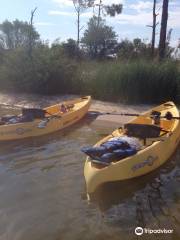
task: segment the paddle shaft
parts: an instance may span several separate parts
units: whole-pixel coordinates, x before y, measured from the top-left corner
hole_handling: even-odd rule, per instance
[[[90,112],[97,115],[112,115],[127,116],[132,116],[137,117],[142,116],[143,118],[143,115],[135,113],[116,113],[104,112],[106,113],[97,112],[93,111],[95,112]],[[177,120],[180,120],[180,117],[177,117],[171,116],[171,119],[168,120],[174,119]],[[160,116],[160,118],[166,118],[167,120],[167,116]]]
[[[127,116],[136,116],[137,117],[142,115],[138,114],[133,113],[135,114],[131,113],[110,113],[108,112],[104,114],[109,115],[114,115]],[[102,115],[104,115],[103,113]]]
[[[117,115],[124,116],[139,117],[144,115],[133,113],[105,113],[108,115]],[[179,120],[180,120],[180,117],[173,117],[172,115],[171,119],[168,120],[174,119]],[[160,116],[160,118],[166,118],[167,120],[167,116]],[[153,115],[152,116],[153,118]]]
[[[136,117],[141,116],[142,116],[144,115],[136,114],[131,113],[133,114],[129,113],[105,113],[108,115],[114,115],[127,116],[138,116]],[[172,116],[170,120],[172,119],[179,120],[180,120],[180,117],[176,117]],[[167,118],[167,116],[160,116],[160,118]]]

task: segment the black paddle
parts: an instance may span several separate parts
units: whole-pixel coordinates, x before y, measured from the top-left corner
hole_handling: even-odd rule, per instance
[[[112,115],[127,116],[134,116],[136,117],[143,116],[143,115],[135,113],[119,113],[107,112],[101,113],[103,112],[93,111],[89,111],[88,114],[93,115],[98,115],[96,116],[100,115],[98,116],[103,115]],[[177,119],[175,120],[180,120],[180,117],[174,117],[171,112],[167,112],[165,116],[161,116],[156,114],[153,113],[153,111],[151,117],[154,118],[152,117],[158,116],[160,118],[164,118],[168,120]]]
[[[107,112],[101,113],[103,112],[93,111],[89,111],[88,114],[93,115],[113,115],[128,116],[138,116],[136,117],[141,116],[140,114],[132,113],[119,113]]]

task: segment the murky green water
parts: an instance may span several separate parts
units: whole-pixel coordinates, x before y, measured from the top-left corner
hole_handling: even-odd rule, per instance
[[[162,168],[146,176],[131,181],[105,185],[96,195],[94,201],[89,203],[86,198],[85,184],[83,175],[84,159],[84,155],[79,151],[82,146],[93,144],[102,137],[105,132],[110,132],[114,125],[98,129],[94,123],[94,119],[86,118],[79,123],[68,129],[47,136],[8,143],[0,144],[0,240],[97,240],[102,240],[109,239],[113,240],[150,239],[171,239],[176,240],[180,239],[180,163],[179,159],[180,155],[180,149],[175,153],[171,160],[166,163]],[[5,95],[0,95],[1,103],[15,104],[22,106],[42,106],[49,105],[61,98],[57,96],[53,97],[23,96],[9,96]],[[140,111],[148,108],[149,106],[127,106],[98,102],[93,102],[92,109],[108,109],[112,111],[119,109],[127,110],[131,109]],[[165,228],[174,230],[174,234],[145,234],[138,238],[134,233],[134,229],[138,226],[154,229]],[[1,106],[1,113],[11,113],[13,108],[9,107]],[[18,113],[18,108],[13,111]]]

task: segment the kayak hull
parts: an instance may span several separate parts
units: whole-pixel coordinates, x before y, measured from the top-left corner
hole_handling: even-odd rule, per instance
[[[77,122],[84,117],[86,113],[87,113],[90,106],[91,101],[91,97],[87,95],[87,97],[80,98],[73,100],[68,101],[64,101],[63,104],[72,104],[74,105],[73,110],[71,110],[65,113],[63,113],[59,111],[60,109],[61,103],[46,108],[43,110],[45,110],[50,114],[46,117],[49,117],[49,119],[44,127],[41,127],[42,119],[35,119],[34,121],[21,123],[11,124],[4,125],[0,126],[0,141],[8,141],[21,139],[40,136],[52,133],[58,131],[67,127]]]
[[[178,145],[180,140],[180,121],[172,119],[173,123],[167,120],[163,121],[164,126],[168,127],[168,125],[171,126],[170,131],[161,138],[153,139],[148,139],[148,141],[152,141],[148,146],[143,149],[139,151],[134,155],[112,163],[108,166],[104,167],[96,167],[89,158],[89,156],[86,160],[84,170],[84,174],[88,193],[92,193],[101,185],[107,182],[111,182],[129,179],[141,176],[147,174],[152,171],[158,168],[167,161],[174,152]],[[135,119],[131,122],[136,123],[143,122],[143,118],[150,121],[149,115],[152,110],[160,111],[162,116],[169,110],[174,116],[179,117],[179,113],[176,107],[173,102],[169,102],[155,108],[144,114],[144,116]],[[122,134],[118,129],[95,145],[99,145],[113,136],[119,136]],[[169,107],[165,107],[166,104]]]

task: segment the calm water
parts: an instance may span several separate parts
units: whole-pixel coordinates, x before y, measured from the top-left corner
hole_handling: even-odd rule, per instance
[[[19,141],[4,144],[0,144],[0,240],[99,240],[112,239],[110,240],[153,239],[171,239],[176,240],[180,239],[180,162],[179,160],[180,152],[179,148],[170,161],[159,170],[151,174],[132,181],[107,185],[99,190],[91,203],[87,201],[83,173],[84,161],[85,157],[80,151],[80,147],[93,144],[106,133],[110,132],[114,125],[99,128],[95,123],[94,119],[86,117],[81,122],[66,130],[50,135],[38,138]],[[48,105],[62,98],[57,96],[53,97],[23,96],[9,96],[0,94],[0,103],[14,104],[20,106],[43,106]],[[92,106],[93,110],[109,110],[142,111],[150,106],[125,106],[95,101]],[[174,230],[174,234],[148,235],[144,235],[138,238],[134,233],[134,229],[138,226],[154,229],[165,228]],[[1,114],[6,113],[19,112],[18,108],[13,109],[9,106],[1,105]]]

